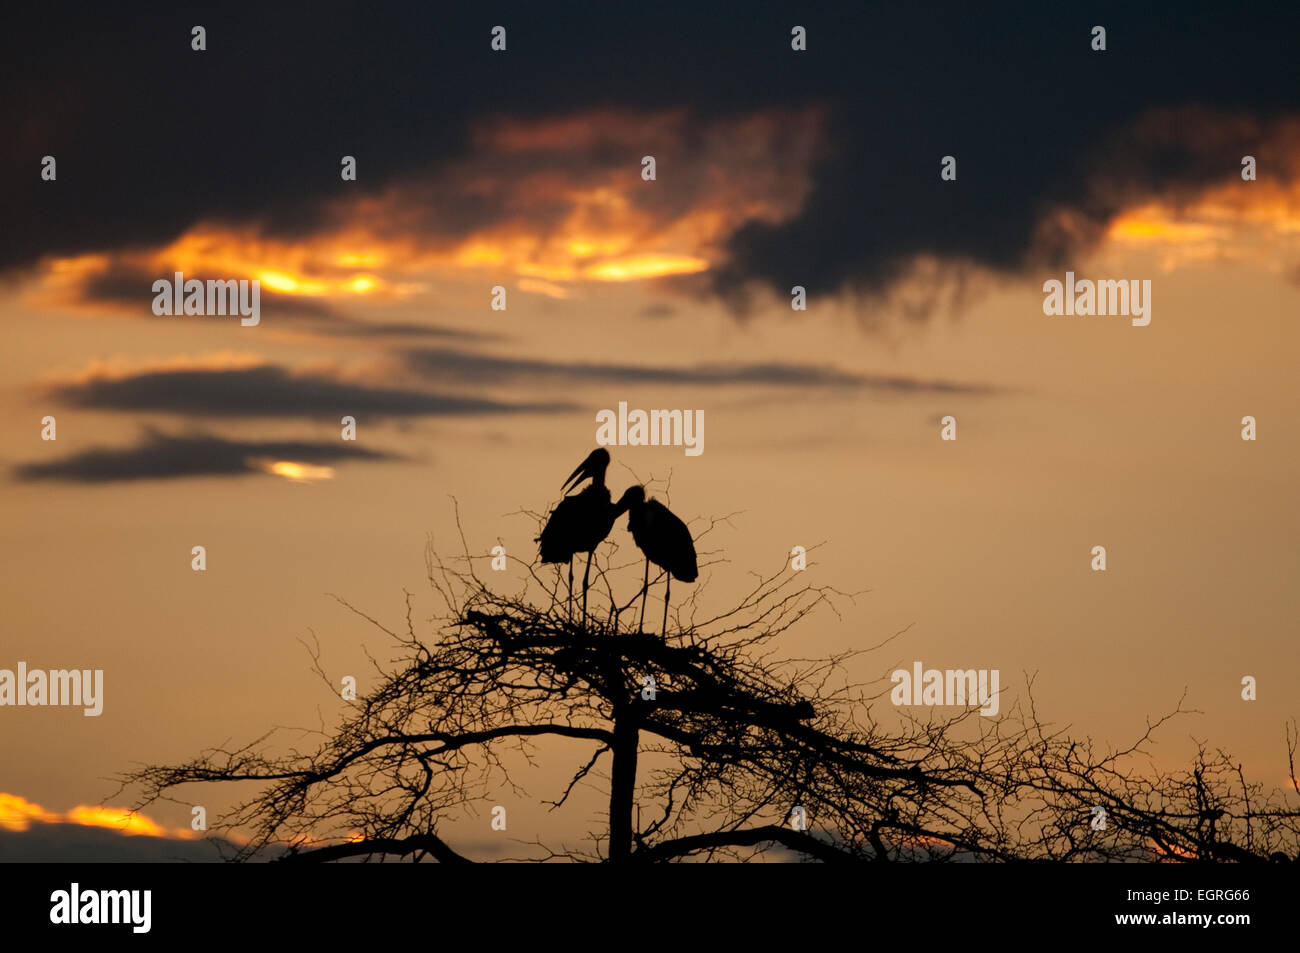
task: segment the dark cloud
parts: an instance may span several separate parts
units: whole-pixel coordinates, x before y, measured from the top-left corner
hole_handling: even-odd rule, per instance
[[[79,292],[85,301],[112,304],[138,310],[140,314],[156,320],[177,320],[177,316],[155,316],[151,308],[156,295],[152,284],[161,278],[172,282],[174,273],[169,272],[161,274],[126,265],[116,263],[87,277]],[[276,293],[262,285],[259,289],[259,318],[263,321],[272,321],[279,316],[305,316],[343,320],[323,301],[307,296]],[[201,275],[189,275],[185,277],[217,280],[238,279],[243,276],[212,273]],[[193,320],[205,320],[198,316],[188,316]],[[224,320],[221,315],[211,320]]]
[[[228,840],[212,835],[200,840],[193,840],[136,834],[128,835],[114,829],[70,823],[32,821],[25,831],[11,831],[0,828],[0,860],[16,863],[195,863],[218,862],[233,855],[239,848]],[[457,838],[456,848],[471,858],[489,860],[522,855],[515,845],[505,844],[498,838]],[[253,862],[265,862],[277,859],[285,853],[285,847],[276,845],[259,850],[249,859]],[[363,858],[348,858],[338,863],[359,863]]]
[[[404,357],[413,368],[440,380],[472,382],[550,381],[561,382],[719,386],[743,384],[788,387],[834,386],[903,393],[949,393],[992,394],[998,390],[985,385],[884,375],[856,374],[825,365],[804,365],[777,363],[735,364],[701,364],[689,367],[669,367],[612,363],[555,362],[528,358],[499,357],[457,350],[440,348],[407,350]]]
[[[32,863],[100,863],[123,862],[162,863],[171,862],[218,862],[238,849],[229,842],[216,838],[191,840],[145,835],[128,835],[113,829],[75,824],[33,822],[26,830],[18,832],[0,829],[0,856],[7,862]]]
[[[236,441],[205,434],[176,436],[149,430],[141,442],[132,447],[91,449],[52,462],[24,464],[14,468],[14,477],[23,482],[58,480],[86,483],[103,483],[134,480],[210,476],[234,476],[263,472],[255,460],[282,460],[319,465],[348,460],[373,461],[402,459],[393,454],[357,447],[354,443],[337,440],[325,442],[284,441]]]
[[[431,338],[469,342],[500,339],[500,335],[408,321],[380,321],[355,319],[339,312],[322,300],[308,296],[277,293],[262,285],[259,294],[261,323],[273,328],[280,317],[312,320],[294,323],[313,333],[333,336],[386,338],[393,337]],[[92,304],[100,303],[136,310],[141,316],[160,321],[189,320],[193,321],[222,320],[221,316],[211,319],[198,316],[155,316],[151,310],[154,298],[153,283],[160,278],[172,280],[172,273],[161,274],[119,261],[111,261],[102,269],[91,272],[75,292],[81,302]],[[223,280],[240,276],[206,273],[199,278]]]
[[[777,3],[584,6],[579,17],[547,4],[494,8],[493,14],[432,4],[354,5],[327,2],[301,8],[138,8],[107,4],[24,4],[9,12],[0,52],[9,69],[0,114],[9,147],[1,158],[0,271],[32,265],[46,255],[162,245],[199,221],[246,225],[273,237],[302,236],[330,221],[332,199],[377,194],[396,182],[431,181],[473,152],[473,130],[484,118],[559,116],[579,110],[687,110],[689,138],[716,121],[773,109],[826,110],[825,145],[804,210],[786,223],[751,223],[731,240],[732,264],[715,276],[713,289],[730,298],[756,280],[784,293],[796,282],[815,294],[838,288],[880,290],[896,279],[913,256],[924,254],[1010,271],[1066,256],[1089,241],[1124,202],[1231,178],[1240,155],[1259,151],[1273,118],[1296,114],[1300,91],[1293,38],[1300,34],[1300,5],[1251,8],[1189,0],[1174,6],[1097,3],[1080,10],[1059,5],[841,4],[798,11]],[[439,200],[411,218],[435,235],[465,234],[509,213],[488,194],[471,190]],[[1203,122],[1172,122],[1168,135],[1143,133],[1149,115],[1179,115],[1199,109]],[[673,184],[672,168],[663,168],[656,200],[671,202],[693,183]],[[489,21],[508,25],[508,53],[489,51]],[[808,28],[808,51],[790,51],[790,27],[796,19]],[[208,51],[192,52],[188,33],[195,22],[208,28]],[[358,157],[359,181],[340,182],[339,157]],[[958,182],[939,181],[939,158],[957,156]],[[58,158],[58,182],[39,180],[40,157]],[[1094,23],[1109,31],[1105,53],[1088,48]],[[647,140],[630,161],[657,149]],[[1064,209],[1072,227],[1055,228]]]
[[[483,398],[372,386],[340,380],[322,373],[292,374],[278,365],[260,365],[252,367],[157,369],[122,375],[93,375],[77,381],[55,385],[50,390],[51,396],[73,406],[123,411],[143,411],[213,417],[240,417],[336,419],[344,414],[386,417],[461,416],[559,412],[573,408],[560,402],[510,403]]]
[[[414,338],[434,338],[464,342],[476,342],[502,340],[502,335],[494,333],[471,331],[409,321],[359,321],[343,320],[336,323],[324,325],[318,329],[322,332],[354,337],[395,338],[407,337]]]
[[[648,319],[661,319],[673,317],[677,314],[677,309],[672,306],[665,303],[658,302],[645,306],[639,312],[639,316]]]
[[[871,123],[851,124],[815,175],[816,184],[801,214],[784,224],[749,223],[731,241],[732,260],[711,275],[712,289],[743,308],[747,283],[762,283],[781,296],[800,283],[812,294],[849,290],[867,294],[885,291],[907,275],[909,267],[920,255],[956,264],[972,264],[1006,274],[1066,265],[1099,242],[1110,222],[1124,210],[1157,200],[1180,205],[1207,187],[1240,184],[1241,157],[1253,153],[1273,178],[1288,181],[1299,176],[1297,120],[1276,121],[1190,107],[1146,112],[1126,125],[1101,126],[1092,115],[1080,118],[1081,129],[1044,131],[1034,148],[1011,144],[1015,134],[1007,130],[1001,143],[986,139],[978,129],[954,135],[948,144],[936,139],[926,154],[916,142],[902,143],[885,155],[862,133]],[[955,156],[959,179],[946,183],[939,179],[940,156]]]
[[[796,283],[815,293],[847,288],[869,293],[884,290],[905,274],[909,262],[920,254],[1007,272],[1060,264],[1094,243],[1112,218],[1127,206],[1238,180],[1242,154],[1268,151],[1274,176],[1295,177],[1294,142],[1272,124],[1279,116],[1300,116],[1300,76],[1289,41],[1257,29],[1222,5],[1188,3],[1171,12],[1129,6],[1092,5],[1081,16],[1055,4],[1000,12],[984,4],[940,11],[926,3],[870,12],[872,43],[863,50],[857,96],[833,98],[832,138],[814,175],[814,188],[801,214],[786,223],[749,225],[732,238],[732,262],[714,275],[714,290],[733,296],[749,281],[760,281],[783,295]],[[1293,34],[1300,25],[1300,6],[1261,13],[1261,21]],[[842,29],[822,42],[845,58],[862,34]],[[1088,43],[1093,24],[1106,26],[1108,49],[1097,53]],[[940,160],[947,154],[957,158],[958,180],[940,181]]]

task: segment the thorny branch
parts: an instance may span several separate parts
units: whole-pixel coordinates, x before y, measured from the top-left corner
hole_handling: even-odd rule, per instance
[[[1300,840],[1295,723],[1287,724],[1286,742],[1294,793],[1251,784],[1226,754],[1202,747],[1186,772],[1162,776],[1148,764],[1147,745],[1166,721],[1189,712],[1180,704],[1124,749],[1105,750],[1042,724],[1031,697],[991,720],[969,711],[886,729],[871,714],[881,685],[853,683],[846,672],[862,652],[845,652],[819,660],[778,656],[780,638],[818,609],[849,595],[797,582],[802,577],[785,569],[760,577],[733,608],[714,616],[688,619],[665,635],[635,631],[634,599],[618,603],[612,577],[640,577],[641,559],[610,544],[593,565],[592,617],[573,619],[563,584],[536,565],[524,565],[524,588],[513,595],[497,594],[478,575],[462,534],[463,555],[450,563],[427,547],[428,578],[444,609],[429,643],[418,638],[408,594],[404,632],[393,631],[341,600],[342,604],[393,638],[400,653],[387,668],[375,662],[377,686],[355,702],[335,732],[308,732],[322,739],[314,750],[268,754],[269,734],[239,749],[213,748],[181,766],[147,766],[120,779],[142,789],[140,808],[192,783],[245,781],[259,784],[259,793],[221,817],[218,829],[246,832],[231,860],[273,855],[289,860],[413,858],[457,862],[469,860],[438,832],[496,799],[527,796],[509,776],[512,758],[534,763],[543,740],[548,759],[571,757],[573,743],[585,748],[551,811],[564,807],[579,785],[592,785],[602,759],[617,758],[630,729],[637,772],[629,860],[755,859],[775,850],[822,861],[1195,860],[1253,862],[1295,858]],[[611,818],[590,834],[591,849],[539,844],[534,860],[608,859]],[[809,820],[806,831],[791,822],[797,806]]]

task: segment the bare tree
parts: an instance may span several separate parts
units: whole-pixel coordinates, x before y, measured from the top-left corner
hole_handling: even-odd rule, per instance
[[[553,809],[562,808],[579,785],[595,785],[608,795],[607,821],[580,847],[538,843],[531,859],[628,862],[799,857],[823,861],[1196,860],[1251,862],[1295,858],[1300,837],[1295,770],[1296,731],[1287,726],[1293,792],[1251,785],[1227,755],[1204,748],[1186,774],[1160,775],[1146,761],[1146,744],[1165,722],[1186,713],[1181,704],[1124,749],[1104,749],[1041,725],[1031,699],[990,720],[965,710],[950,718],[910,719],[889,731],[872,717],[872,704],[886,692],[885,682],[854,683],[847,671],[868,649],[817,659],[787,658],[777,652],[787,632],[848,594],[801,583],[788,569],[760,578],[733,609],[707,617],[694,597],[686,603],[690,618],[665,635],[635,631],[633,603],[615,600],[613,578],[640,578],[640,560],[619,564],[616,545],[592,567],[609,610],[580,623],[567,614],[565,593],[532,565],[522,592],[501,596],[477,576],[469,552],[448,564],[429,545],[427,576],[446,608],[428,643],[418,637],[408,593],[405,632],[395,632],[348,606],[393,638],[400,655],[376,668],[378,684],[309,752],[270,753],[271,733],[241,748],[208,750],[184,765],[144,767],[120,780],[140,790],[139,808],[195,782],[255,782],[260,792],[219,819],[218,828],[252,833],[231,859],[249,859],[273,848],[289,861],[402,858],[469,861],[439,832],[504,790],[528,797],[511,779],[510,760],[535,758],[542,739],[567,739],[585,747]]]

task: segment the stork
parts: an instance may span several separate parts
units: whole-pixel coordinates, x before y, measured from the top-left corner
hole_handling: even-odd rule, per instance
[[[666,634],[671,579],[675,577],[684,582],[694,582],[698,577],[697,557],[689,528],[663,504],[652,498],[647,501],[643,486],[632,486],[624,493],[615,510],[629,512],[628,528],[637,546],[646,556],[641,623],[643,628],[649,581],[649,566],[652,562],[667,573],[663,630]]]
[[[623,511],[611,503],[610,493],[605,484],[605,474],[610,462],[610,452],[598,447],[577,467],[561,487],[567,492],[589,477],[592,482],[579,493],[565,496],[551,514],[538,538],[542,563],[569,563],[569,594],[570,616],[573,590],[573,556],[578,553],[587,552],[587,564],[583,580],[583,620],[585,625],[591,554],[609,534],[617,517]]]

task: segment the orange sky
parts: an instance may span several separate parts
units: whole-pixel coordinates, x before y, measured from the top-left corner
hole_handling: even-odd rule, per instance
[[[104,668],[105,714],[25,708],[0,711],[0,817],[51,819],[45,805],[92,804],[114,791],[105,779],[140,762],[177,762],[226,739],[249,740],[273,725],[329,725],[344,709],[313,676],[299,639],[318,636],[329,672],[362,676],[387,642],[326,595],[333,592],[386,623],[403,618],[403,588],[416,592],[418,619],[435,611],[423,577],[425,540],[456,550],[454,496],[471,546],[531,558],[536,526],[517,512],[553,504],[562,478],[593,448],[596,412],[614,406],[703,409],[708,419],[706,452],[690,458],[679,448],[613,448],[612,487],[645,480],[694,526],[735,513],[714,541],[727,558],[702,574],[704,608],[719,610],[796,546],[819,543],[809,578],[863,594],[836,616],[818,615],[785,636],[790,654],[813,655],[873,644],[911,625],[857,674],[875,678],[900,665],[1001,669],[1004,689],[1020,698],[1029,672],[1041,715],[1099,739],[1124,743],[1186,695],[1193,714],[1162,733],[1156,763],[1181,767],[1201,738],[1236,754],[1256,780],[1286,784],[1283,725],[1300,690],[1295,651],[1300,407],[1296,386],[1300,181],[1223,185],[1177,205],[1149,201],[1124,211],[1095,250],[1069,265],[1078,275],[1152,280],[1152,324],[1142,329],[1116,318],[1044,317],[1041,284],[1065,269],[1012,277],[924,259],[882,298],[811,292],[806,314],[768,296],[742,321],[691,282],[722,263],[726,239],[747,221],[779,221],[799,210],[819,141],[815,113],[800,137],[769,115],[733,124],[688,159],[700,184],[694,201],[635,201],[633,190],[664,188],[622,168],[521,174],[517,151],[621,143],[647,121],[674,129],[672,113],[645,117],[577,116],[564,130],[506,121],[481,130],[480,155],[436,189],[508,189],[517,215],[454,241],[423,232],[427,183],[411,181],[376,199],[337,203],[318,235],[294,241],[206,222],[164,247],[54,259],[0,295],[5,332],[0,422],[7,467],[52,461],[96,447],[132,445],[146,427],[254,441],[337,440],[338,419],[129,411],[67,405],[57,388],[128,379],[145,371],[282,367],[290,378],[470,394],[503,403],[571,405],[562,411],[358,417],[359,444],[403,459],[317,462],[257,457],[250,475],[86,484],[8,479],[2,499],[7,544],[0,553],[6,612],[1,666]],[[223,318],[152,317],[146,282],[137,301],[88,292],[96,275],[260,277],[266,318],[254,329]],[[521,778],[538,797],[513,809],[510,837],[580,836],[586,815],[550,816],[535,802],[554,797],[582,756],[557,743],[552,760]],[[827,372],[795,385],[770,375],[677,378],[548,373],[518,361],[681,369],[791,365]],[[442,348],[500,360],[474,379],[412,364],[412,351]],[[354,334],[337,320],[439,329],[453,338]],[[189,807],[163,803],[150,812],[158,831],[187,831]],[[1092,546],[1107,546],[1108,572],[1089,571]],[[939,441],[940,417],[957,417],[958,441]],[[1259,678],[1258,701],[1239,699],[1242,675]],[[940,305],[927,322],[907,316],[938,293]],[[40,441],[40,419],[57,416],[58,441]],[[893,387],[893,378],[983,388]],[[192,546],[207,547],[208,571],[190,571]],[[1259,440],[1240,440],[1240,419],[1256,416]],[[213,815],[233,792],[198,793]],[[489,309],[491,286],[507,288],[507,310]],[[776,150],[773,163],[757,173],[747,157]]]

